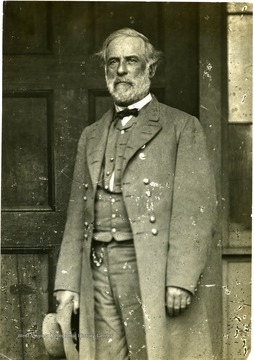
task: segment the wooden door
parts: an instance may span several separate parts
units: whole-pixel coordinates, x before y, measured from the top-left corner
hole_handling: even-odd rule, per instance
[[[105,86],[103,69],[93,55],[100,47],[102,42],[109,33],[122,27],[132,27],[148,36],[156,47],[164,51],[165,59],[153,82],[152,89],[160,100],[204,119],[199,103],[200,70],[199,53],[200,49],[199,16],[199,3],[72,2],[6,1],[4,5],[4,31],[3,106],[2,195],[2,322],[0,338],[0,351],[11,359],[48,359],[41,336],[42,319],[46,313],[55,311],[55,304],[52,296],[56,261],[63,233],[77,143],[80,133],[85,126],[95,121],[112,103]],[[220,345],[215,338],[220,336],[218,327],[221,321],[220,304],[220,285],[216,287],[219,300],[214,307],[216,311],[212,314],[215,343],[219,351]],[[215,143],[220,143],[220,124],[215,120],[213,133],[206,127],[209,138],[209,147],[212,151]],[[221,277],[219,257],[213,264],[217,270],[217,285]],[[220,159],[220,153],[212,154],[216,165]],[[220,170],[217,165],[217,184],[220,184]]]

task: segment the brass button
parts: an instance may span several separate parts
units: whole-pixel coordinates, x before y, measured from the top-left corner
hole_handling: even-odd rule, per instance
[[[151,223],[154,223],[156,220],[155,216],[153,215],[151,215],[149,219]],[[155,230],[156,230],[156,229],[155,228]]]
[[[116,218],[116,214],[112,214],[112,219],[115,219]]]
[[[148,190],[146,191],[145,192],[145,193],[147,197],[151,197],[151,192],[152,191]]]
[[[125,130],[121,130],[121,134],[125,134]]]
[[[89,223],[88,225],[88,222],[86,222],[84,223],[85,227],[88,227]]]
[[[114,160],[113,156],[112,158],[111,156],[110,161],[113,162]]]
[[[155,228],[154,228],[151,230],[152,234],[156,236],[158,234],[158,230]]]
[[[85,200],[83,201],[87,201],[87,197],[85,195],[83,199]]]
[[[105,186],[106,191],[109,187],[108,185],[105,185]]]
[[[88,237],[87,233],[86,235],[85,233],[84,238],[87,239]]]
[[[144,178],[143,181],[144,184],[148,185],[150,182],[151,181],[147,178]]]
[[[88,184],[87,183],[84,185],[87,190],[88,188]]]
[[[115,203],[116,200],[113,198],[111,199],[111,203]]]
[[[111,174],[110,173],[108,170],[106,173],[107,176]]]
[[[139,155],[139,157],[141,160],[145,160],[146,158],[146,157],[145,153],[141,152]]]
[[[116,233],[117,229],[116,231],[116,228],[112,228],[112,233]]]

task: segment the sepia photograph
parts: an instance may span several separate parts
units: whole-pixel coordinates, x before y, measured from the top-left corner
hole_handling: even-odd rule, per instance
[[[252,2],[132,1],[7,1],[2,1],[2,62],[1,237],[1,301],[0,360],[251,360],[251,264],[252,242],[252,65],[253,44]]]

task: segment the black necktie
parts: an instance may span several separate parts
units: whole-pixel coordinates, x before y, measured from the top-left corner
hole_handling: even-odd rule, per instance
[[[125,117],[129,116],[133,116],[137,117],[138,116],[138,112],[139,112],[137,108],[129,109],[127,108],[123,110],[115,113],[114,119],[123,119]]]

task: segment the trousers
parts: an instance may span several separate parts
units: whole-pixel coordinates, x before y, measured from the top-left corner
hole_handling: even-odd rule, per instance
[[[94,284],[95,308],[96,356],[96,360],[147,360],[145,333],[139,285],[139,281],[135,250],[133,241],[128,241],[118,242],[113,240],[109,243],[93,242],[94,253],[99,256],[104,255],[100,266],[92,261],[92,268]]]

